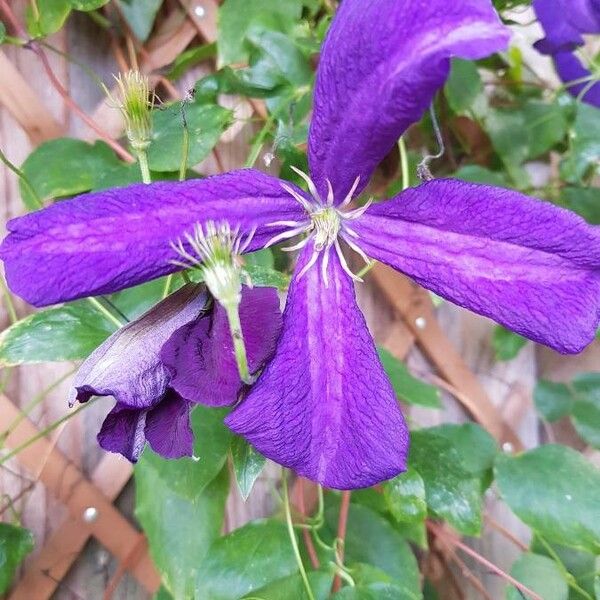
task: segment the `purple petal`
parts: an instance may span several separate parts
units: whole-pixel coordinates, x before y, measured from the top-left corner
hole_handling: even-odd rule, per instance
[[[119,329],[100,346],[84,361],[74,379],[74,388],[69,399],[71,404],[76,400],[84,403],[92,396],[112,396],[121,404],[136,408],[146,408],[154,405],[164,394],[169,382],[169,371],[162,364],[160,358],[161,348],[174,332],[187,323],[196,319],[201,315],[208,302],[208,296],[203,285],[188,284],[174,293],[136,320]],[[199,321],[208,323],[210,319],[206,318]]]
[[[194,435],[191,427],[190,416],[191,405],[171,391],[157,406],[148,411],[145,424],[145,435],[148,442],[154,451],[165,458],[174,459],[193,455]]]
[[[32,304],[40,306],[92,295],[107,294],[178,270],[171,262],[180,258],[170,245],[193,231],[193,225],[211,220],[228,221],[246,235],[256,227],[256,232],[248,251],[260,248],[272,237],[286,228],[265,227],[275,221],[295,219],[302,216],[302,208],[282,187],[277,179],[253,170],[245,170],[208,178],[175,183],[166,182],[115,189],[84,195],[74,199],[57,203],[45,209],[8,222],[9,235],[0,247],[0,257],[4,260],[9,287],[17,294]]]
[[[124,405],[117,403],[104,420],[100,431],[97,436],[98,444],[105,450],[120,454],[132,462],[137,462],[144,448],[146,440],[144,429],[146,424],[148,409],[139,410],[130,408]]]
[[[344,272],[335,253],[331,253],[326,286],[321,271],[323,256],[300,280],[294,279],[290,288],[284,316],[283,330],[275,355],[245,400],[226,419],[227,425],[235,432],[244,436],[261,454],[329,488],[348,489],[367,487],[405,471],[408,448],[408,432],[389,380],[383,370],[363,316],[357,306],[352,282]],[[312,247],[308,245],[300,256],[296,270],[297,274],[311,257]]]
[[[582,34],[600,32],[600,0],[534,0],[533,5],[538,19],[547,37],[536,43],[536,49],[545,54],[554,54],[561,51],[571,50],[585,43]]]
[[[554,62],[559,76],[563,82],[567,85],[567,89],[570,94],[577,98],[581,97],[584,102],[600,108],[600,82],[582,81],[586,78],[591,78],[591,72],[585,68],[577,56],[570,52],[559,52],[553,56]],[[568,84],[574,81],[581,81],[573,85]]]
[[[322,195],[326,193],[326,179],[331,180],[337,201],[342,200],[358,175],[361,179],[360,190],[366,186],[373,171],[409,126],[420,119],[449,74],[449,58],[455,56],[470,59],[481,58],[506,47],[510,31],[502,25],[488,0],[462,0],[458,2],[431,0],[424,2],[389,0],[344,0],[338,10],[323,48],[315,90],[314,109],[309,138],[309,161],[311,173]]]
[[[207,319],[188,324],[176,331],[162,349],[161,358],[172,374],[170,385],[186,400],[213,406],[234,405],[243,386],[239,376],[234,354],[233,345],[225,310],[219,305],[215,307],[212,323]],[[250,373],[256,373],[273,354],[281,328],[281,316],[277,291],[272,288],[244,288],[240,308],[240,318],[245,341]]]
[[[436,180],[406,191],[392,200],[372,206],[354,227],[359,236],[362,249],[370,256],[388,264],[408,275],[425,287],[461,306],[488,317],[527,337],[564,353],[577,353],[593,340],[600,318],[600,228],[589,225],[580,217],[566,210],[512,191],[452,180]]]

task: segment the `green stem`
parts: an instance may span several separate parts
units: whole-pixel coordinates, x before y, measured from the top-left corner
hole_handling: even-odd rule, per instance
[[[169,274],[166,279],[162,297],[164,300],[169,294],[171,289],[173,277],[173,274]]]
[[[114,314],[96,298],[92,297],[88,297],[88,301],[111,322],[119,328],[123,326],[126,322],[121,319]]]
[[[410,185],[409,167],[408,154],[406,144],[404,138],[401,136],[398,142],[401,164],[402,188],[403,191],[407,189]]]
[[[292,547],[304,585],[308,599],[311,600],[315,600],[314,594],[313,594],[300,553],[294,529],[291,513],[286,468],[283,471],[283,489],[284,507],[287,526],[289,536]]]
[[[148,184],[152,183],[148,161],[147,156],[145,150],[139,150],[137,153],[143,183]]]
[[[18,318],[10,292],[3,277],[0,277],[0,285],[2,289],[2,293],[4,297],[6,306],[11,324],[13,324],[18,321]]]
[[[5,154],[0,150],[0,161],[2,161],[8,169],[12,171],[21,181],[24,186],[38,208],[43,208],[43,203],[40,197],[35,190],[23,172],[7,158]]]
[[[189,154],[190,139],[189,135],[189,131],[186,123],[184,122],[183,130],[182,149],[182,158],[180,166],[179,175],[179,181],[184,181],[186,178],[187,165]]]
[[[22,444],[18,446],[10,452],[4,455],[0,460],[0,466],[22,451],[57,428],[62,424],[70,419],[93,403],[93,400],[80,406],[74,411],[69,413],[60,419],[56,421],[44,429],[40,431]]]
[[[246,350],[239,316],[238,305],[229,305],[225,307],[227,315],[234,346],[234,351],[237,365],[241,380],[247,384],[251,384],[252,382],[249,372]]]

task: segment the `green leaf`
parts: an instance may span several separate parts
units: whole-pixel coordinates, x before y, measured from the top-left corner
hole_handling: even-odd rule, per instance
[[[280,600],[284,599],[297,600],[309,600],[300,574],[295,574],[275,581],[243,597],[249,599],[272,600]],[[314,600],[326,600],[329,598],[333,577],[331,573],[320,571],[313,571],[307,573],[308,580],[314,596]]]
[[[416,522],[424,520],[427,514],[427,504],[425,498],[425,488],[423,480],[419,474],[411,467],[407,471],[384,483],[383,488],[384,497],[389,511],[398,522]]]
[[[110,0],[70,0],[71,5],[74,9],[82,11],[89,11],[96,10],[107,4]]]
[[[462,463],[461,456],[449,439],[432,430],[423,429],[412,432],[411,450],[409,462],[420,474],[425,484],[426,498],[429,510],[432,515],[446,520],[460,532],[469,535],[476,535],[480,533],[482,521],[481,512],[481,480],[467,471]]]
[[[536,158],[550,150],[552,148],[565,137],[567,130],[567,120],[565,114],[565,108],[556,102],[551,103],[534,100],[529,100],[524,107],[523,112],[526,123],[529,136],[529,149],[528,158]]]
[[[462,167],[455,172],[454,177],[461,180],[476,183],[480,183],[504,187],[508,186],[507,178],[503,172],[495,171],[476,165],[467,165]]]
[[[252,522],[228,535],[217,540],[208,548],[203,561],[199,565],[196,583],[195,597],[216,600],[236,600],[275,581],[294,574],[298,569],[291,546],[286,527],[283,523],[270,519]]]
[[[512,565],[511,574],[515,579],[529,588],[545,600],[567,600],[569,595],[568,585],[558,565],[548,557],[530,553],[525,553]],[[507,600],[522,600],[523,596],[515,587],[508,587],[506,596]]]
[[[284,30],[292,27],[300,18],[303,4],[301,0],[225,0],[220,7],[218,21],[219,28],[218,43],[219,60],[220,64],[228,64],[248,61],[248,50],[244,45],[246,34],[253,21],[263,18],[277,19]]]
[[[420,591],[412,590],[395,581],[382,570],[367,564],[356,563],[350,565],[352,576],[356,585],[352,587],[347,586],[332,597],[337,600],[418,600],[422,598]]]
[[[115,331],[115,325],[100,313],[87,301],[83,300],[59,307],[47,309],[33,314],[17,322],[0,334],[0,366],[5,367],[28,363],[78,360],[86,357],[110,335]]]
[[[6,523],[0,523],[0,595],[3,595],[9,588],[12,582],[15,572],[23,560],[34,548],[34,538],[31,532],[24,528]]]
[[[383,517],[368,507],[351,503],[349,513],[345,546],[345,553],[347,562],[356,562],[369,564],[384,572],[395,584],[401,586],[409,598],[421,598],[419,570],[415,557],[409,545],[392,524]],[[339,511],[339,502],[337,509],[330,501],[325,511],[327,523],[333,532],[337,530],[337,519]]]
[[[206,486],[196,486],[193,480],[182,481],[183,472],[176,468],[177,461],[158,459],[154,461],[146,460],[147,450],[135,468],[136,496],[136,515],[148,539],[151,556],[161,575],[163,584],[174,598],[186,599],[194,597],[196,575],[200,562],[207,553],[212,542],[218,539],[223,525],[225,503],[229,490],[228,470],[224,467],[219,476]],[[183,489],[187,489],[187,493],[179,493]]]
[[[445,86],[445,93],[448,103],[453,111],[458,114],[466,114],[477,98],[483,91],[483,86],[479,72],[475,63],[470,61],[456,58],[452,60],[452,66],[450,74]]]
[[[545,380],[539,380],[534,391],[534,401],[537,409],[546,421],[553,422],[570,414],[573,402],[573,395],[569,386],[563,383],[558,383]]]
[[[234,472],[239,491],[244,501],[247,499],[257,479],[263,470],[267,460],[247,442],[242,437],[234,437],[232,441],[231,448]]]
[[[581,374],[573,380],[573,386],[575,393],[575,399],[572,410],[572,419],[574,427],[582,438],[589,444],[595,448],[600,449],[600,373]]]
[[[427,429],[430,433],[441,436],[447,439],[460,456],[460,463],[465,471],[480,478],[484,477],[493,467],[498,450],[495,440],[485,429],[474,423],[465,423],[460,425],[454,424],[445,424]]]
[[[586,103],[576,103],[577,113],[575,121],[570,133],[570,150],[566,158],[561,165],[560,173],[563,178],[571,183],[580,183],[584,177],[593,167],[597,167],[600,157],[600,109]]]
[[[598,499],[600,495],[600,471],[574,450],[561,445],[546,445],[514,457],[500,454],[496,462],[496,480],[502,496],[513,512],[536,532],[551,541],[593,553],[600,554],[600,520],[598,516]]]
[[[0,44],[3,44],[6,38],[6,29],[4,24],[1,20],[0,23]]]
[[[589,224],[600,225],[600,188],[594,187],[565,187],[561,192],[561,201],[563,205],[582,216]]]
[[[103,142],[89,144],[83,141],[69,138],[59,138],[41,144],[30,154],[22,166],[24,174],[39,197],[43,201],[70,196],[92,190],[104,171],[122,168],[123,163],[116,158],[112,150]],[[21,196],[26,207],[31,210],[39,208],[35,198],[21,181],[20,188]]]
[[[146,41],[152,30],[157,13],[161,6],[163,0],[119,0],[117,2],[122,13],[129,26],[138,40],[142,42]]]
[[[499,361],[506,361],[514,359],[518,355],[520,351],[526,344],[528,340],[525,338],[499,325],[494,328],[492,343],[495,353],[495,358]]]
[[[171,66],[166,76],[171,80],[176,81],[189,69],[204,61],[215,57],[217,49],[215,42],[194,47],[179,54]]]
[[[182,113],[184,109],[189,136],[189,150],[187,160],[187,167],[191,168],[203,160],[217,143],[224,130],[231,124],[232,112],[218,106],[195,102],[183,104],[183,109],[181,103],[174,103],[153,111],[153,139],[148,151],[148,160],[151,169],[158,172],[177,171],[182,163],[183,135],[184,123]]]
[[[379,357],[397,396],[402,400],[410,404],[418,405],[430,408],[441,408],[442,406],[438,389],[417,379],[410,374],[405,364],[397,359],[389,352],[383,348],[379,347],[378,350]]]
[[[70,0],[37,0],[36,5],[39,12],[37,19],[30,5],[27,7],[26,16],[27,29],[33,37],[42,37],[54,33],[60,29],[64,24],[71,11],[71,4]]]
[[[245,268],[249,275],[253,285],[260,287],[274,287],[282,291],[287,290],[290,282],[290,276],[286,274],[270,268],[266,268],[259,266],[249,265]]]

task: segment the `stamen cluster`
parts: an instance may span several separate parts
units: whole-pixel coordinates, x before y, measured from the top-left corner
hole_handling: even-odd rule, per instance
[[[371,204],[371,199],[362,207],[352,210],[346,210],[352,200],[361,179],[356,179],[352,187],[342,202],[336,206],[332,185],[327,179],[328,191],[327,200],[323,201],[312,179],[306,174],[298,169],[291,167],[306,182],[312,199],[307,199],[287,184],[281,183],[283,189],[302,205],[306,212],[306,220],[298,221],[279,221],[268,224],[272,227],[287,227],[287,230],[275,236],[267,243],[266,248],[285,240],[301,235],[305,236],[299,243],[282,249],[286,251],[300,250],[313,241],[313,252],[308,262],[298,274],[297,279],[302,278],[317,261],[322,252],[323,258],[321,265],[323,279],[326,285],[328,284],[329,251],[334,248],[344,270],[353,280],[361,282],[363,280],[351,271],[343,254],[340,242],[340,238],[353,250],[359,254],[368,265],[372,262],[355,242],[360,237],[351,226],[351,222],[361,217]]]

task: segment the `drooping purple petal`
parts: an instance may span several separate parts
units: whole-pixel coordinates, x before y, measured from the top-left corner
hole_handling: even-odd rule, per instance
[[[136,463],[148,441],[155,452],[166,458],[172,459],[192,455],[194,438],[190,422],[190,405],[171,391],[152,408],[137,409],[117,403],[107,416],[97,437],[100,446],[107,451],[119,453],[132,462]]]
[[[145,424],[145,437],[154,451],[165,458],[174,459],[193,455],[194,436],[190,421],[190,411],[192,407],[189,402],[182,399],[174,391],[169,391],[157,406],[148,411]]]
[[[591,72],[585,68],[577,56],[573,52],[564,51],[556,53],[553,57],[554,62],[559,76],[566,86],[570,94],[577,98],[581,97],[581,100],[585,102],[600,108],[600,83],[597,81],[593,82]],[[573,84],[569,82],[578,82]]]
[[[142,184],[83,195],[74,199],[57,203],[45,209],[8,222],[9,235],[0,248],[0,257],[4,260],[7,278],[11,290],[32,304],[40,306],[92,295],[107,294],[178,270],[171,262],[180,258],[170,245],[193,231],[194,225],[210,220],[227,221],[246,235],[257,228],[249,251],[262,247],[268,239],[285,229],[265,226],[274,221],[296,219],[302,215],[302,208],[281,186],[278,179],[253,170],[244,170],[218,176],[182,182],[164,182],[147,185]]]
[[[84,402],[94,395],[115,397],[117,403],[134,408],[147,408],[155,405],[164,394],[169,382],[170,375],[168,369],[161,363],[160,354],[161,348],[174,332],[186,324],[197,319],[205,309],[209,300],[203,284],[188,284],[175,292],[139,318],[118,330],[101,345],[84,361],[74,379],[73,388],[69,399],[72,404],[76,401]],[[208,317],[198,321],[209,323]]]
[[[480,58],[506,47],[510,33],[500,22],[489,0],[464,0],[453,2],[442,0],[415,1],[409,0],[344,0],[338,10],[323,48],[315,88],[314,109],[309,138],[309,160],[311,175],[322,195],[326,194],[326,179],[331,180],[337,201],[341,201],[358,175],[362,178],[359,190],[366,186],[373,171],[409,126],[419,120],[449,73],[449,58],[454,56],[470,59]]]
[[[139,410],[117,403],[104,420],[100,431],[97,436],[98,443],[105,450],[120,454],[132,462],[137,462],[146,443],[145,428],[148,409]]]
[[[405,273],[427,288],[459,305],[490,318],[527,337],[564,353],[577,353],[592,341],[600,320],[600,228],[589,225],[574,213],[513,191],[452,180],[436,180],[406,191],[392,200],[372,206],[353,227],[360,237],[360,245],[367,254]]]
[[[537,17],[545,33],[545,38],[537,42],[535,46],[540,52],[551,55],[561,51],[572,50],[584,43],[582,34],[600,32],[600,0],[534,0],[533,5]]]
[[[190,323],[177,330],[162,349],[161,358],[171,373],[170,386],[187,400],[212,406],[225,406],[234,404],[243,385],[240,379],[234,355],[233,344],[225,310],[219,305],[214,308],[212,320],[205,319]],[[244,288],[240,308],[240,319],[245,342],[250,373],[256,373],[273,354],[281,328],[281,316],[277,291],[272,288]]]
[[[290,288],[284,316],[283,331],[274,357],[242,403],[226,419],[227,425],[235,432],[244,436],[262,454],[302,475],[331,488],[348,489],[367,487],[394,476],[405,469],[408,449],[408,432],[390,383],[382,368],[363,316],[357,306],[352,282],[343,271],[336,255],[332,251],[328,271],[328,287],[324,282],[321,271],[322,257],[300,280],[294,279]],[[311,257],[312,243],[301,253],[296,270],[297,274]]]

